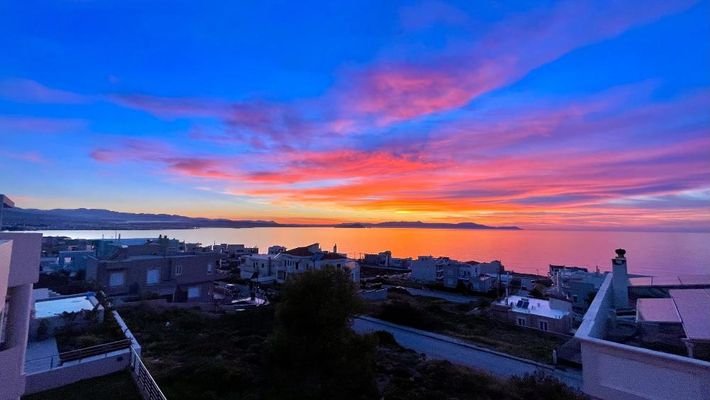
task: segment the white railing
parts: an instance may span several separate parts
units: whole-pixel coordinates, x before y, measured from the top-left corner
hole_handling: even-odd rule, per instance
[[[131,349],[131,358],[130,360],[131,372],[135,382],[144,400],[167,400],[165,396],[142,361],[139,355],[136,353],[134,349]]]

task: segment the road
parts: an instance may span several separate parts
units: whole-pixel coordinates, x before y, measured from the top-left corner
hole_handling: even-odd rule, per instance
[[[506,377],[541,371],[554,376],[571,387],[580,388],[582,379],[581,372],[560,370],[548,365],[481,348],[466,342],[447,336],[402,326],[373,318],[362,316],[354,319],[353,328],[357,333],[365,333],[380,330],[386,331],[392,334],[400,345],[424,354],[429,358],[447,360],[453,363],[485,371],[502,377]]]

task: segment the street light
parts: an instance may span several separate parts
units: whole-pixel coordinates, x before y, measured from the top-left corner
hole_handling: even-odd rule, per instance
[[[7,208],[13,208],[15,205],[13,201],[6,196],[2,194],[0,194],[0,231],[2,231],[3,223],[3,219],[4,209]]]

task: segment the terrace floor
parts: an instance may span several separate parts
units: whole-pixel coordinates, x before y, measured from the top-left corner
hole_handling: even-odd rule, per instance
[[[117,373],[97,378],[82,381],[59,388],[27,396],[23,396],[21,400],[80,400],[89,399],[112,400],[142,400],[137,388],[128,370]]]

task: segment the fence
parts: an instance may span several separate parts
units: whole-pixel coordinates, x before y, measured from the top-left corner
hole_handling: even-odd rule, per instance
[[[141,393],[144,400],[167,400],[165,396],[162,392],[150,373],[143,363],[139,355],[132,349],[131,350],[130,366],[133,378]]]
[[[131,339],[124,339],[104,344],[88,347],[65,352],[59,354],[59,357],[62,363],[70,361],[79,360],[97,355],[101,355],[130,347],[131,343]]]

